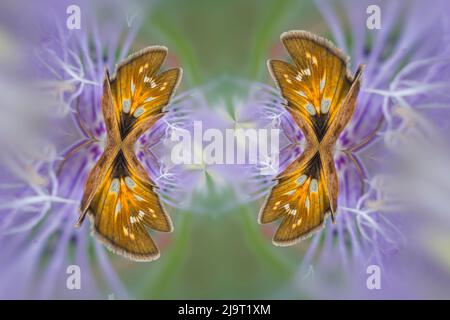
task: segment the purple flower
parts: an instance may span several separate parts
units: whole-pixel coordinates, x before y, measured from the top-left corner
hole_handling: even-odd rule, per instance
[[[448,5],[443,0],[430,7],[426,1],[393,1],[389,2],[349,0],[337,2],[316,1],[317,7],[327,23],[336,45],[351,54],[352,71],[360,62],[367,65],[355,115],[338,141],[335,160],[341,184],[336,226],[329,223],[324,230],[300,245],[302,259],[293,288],[308,297],[343,298],[448,297],[448,251],[439,244],[448,242],[450,178],[447,173],[450,162],[448,149],[450,64],[449,55],[450,25],[447,20]],[[74,1],[48,1],[37,5],[28,3],[26,12],[16,5],[0,7],[2,43],[8,44],[1,47],[0,83],[3,115],[0,119],[0,266],[0,298],[105,298],[112,293],[117,299],[130,296],[117,273],[115,259],[130,267],[127,261],[108,254],[104,247],[90,237],[88,222],[79,230],[74,228],[86,176],[102,152],[106,135],[100,107],[104,69],[114,70],[114,64],[127,55],[139,27],[139,16],[132,22],[125,13],[130,6],[118,1],[107,5],[111,18],[106,21],[100,15],[106,8],[96,2],[75,1],[82,11],[82,30],[67,30],[66,25],[66,8]],[[282,105],[283,100],[272,86],[226,77],[178,95],[167,109],[167,114],[148,132],[141,136],[136,146],[137,155],[159,188],[160,196],[168,206],[210,215],[229,212],[237,206],[258,200],[269,192],[276,171],[270,158],[258,156],[256,163],[246,164],[205,163],[203,153],[208,143],[202,140],[191,147],[192,155],[200,158],[200,163],[174,164],[171,154],[177,142],[172,138],[182,131],[194,134],[196,120],[201,122],[203,130],[218,129],[223,133],[228,129],[280,129],[279,172],[303,151],[303,135]],[[382,25],[380,30],[366,29],[366,8],[374,3],[381,7]],[[382,291],[367,288],[368,265],[376,265],[381,269]],[[70,265],[80,266],[82,290],[70,290],[66,282]],[[238,139],[236,148],[247,154],[248,146]],[[274,175],[261,175],[262,169],[271,169]],[[337,16],[339,6],[344,7],[345,15]]]
[[[361,63],[366,64],[361,91],[358,98],[356,111],[352,120],[338,140],[335,156],[335,161],[340,181],[339,205],[336,226],[328,222],[326,228],[307,242],[296,282],[303,292],[312,297],[328,298],[411,297],[416,296],[399,284],[404,280],[401,263],[406,263],[404,257],[411,253],[411,225],[405,212],[407,197],[400,196],[402,189],[389,183],[397,177],[392,175],[399,154],[405,154],[390,143],[391,137],[398,136],[418,109],[427,109],[429,124],[433,127],[441,122],[438,115],[448,114],[449,99],[448,90],[450,84],[448,74],[449,63],[448,46],[445,41],[448,37],[448,25],[444,12],[448,12],[448,6],[442,2],[431,8],[423,1],[406,2],[402,1],[389,2],[343,1],[331,4],[325,1],[316,1],[317,7],[328,25],[336,45],[351,55],[351,70]],[[380,30],[369,30],[366,26],[366,8],[374,3],[381,8],[382,26]],[[383,278],[383,290],[369,290],[366,284],[368,268],[371,264],[379,267]],[[341,21],[336,12],[341,6],[346,14]],[[348,27],[348,33],[343,28],[344,22]],[[434,108],[442,109],[436,114]]]
[[[31,16],[30,20],[13,22],[5,27],[8,36],[16,32],[20,35],[13,44],[29,54],[21,56],[17,64],[2,69],[2,74],[23,74],[24,65],[28,68],[24,76],[11,85],[11,98],[6,105],[11,108],[8,120],[11,140],[2,141],[3,150],[1,176],[2,180],[0,231],[1,242],[0,259],[2,267],[0,275],[1,298],[107,298],[111,292],[116,298],[127,297],[127,293],[103,246],[91,239],[88,222],[79,230],[74,228],[78,215],[78,208],[86,176],[102,151],[105,131],[100,108],[102,89],[101,85],[105,69],[114,70],[114,64],[125,57],[139,26],[138,20],[128,28],[119,3],[112,12],[114,24],[106,27],[90,17],[101,9],[97,3],[78,2],[82,15],[82,30],[66,30],[66,8],[70,3],[50,1],[37,7],[31,6],[22,15]],[[80,269],[81,290],[71,290],[66,284],[70,271],[69,265],[77,265]],[[101,272],[101,277],[93,277],[98,268]],[[7,7],[1,12],[8,12],[12,7]],[[38,113],[39,118],[29,117]]]

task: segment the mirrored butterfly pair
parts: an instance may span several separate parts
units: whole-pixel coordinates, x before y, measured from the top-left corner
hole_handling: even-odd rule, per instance
[[[134,144],[141,135],[152,127],[164,114],[163,109],[169,102],[181,79],[183,69],[179,68],[159,72],[167,54],[166,47],[152,46],[133,54],[118,64],[115,76],[105,73],[101,106],[107,131],[107,143],[103,153],[88,175],[80,208],[80,215],[77,225],[81,225],[86,215],[90,217],[93,235],[114,252],[136,261],[149,261],[159,258],[159,251],[149,233],[149,229],[165,232],[173,231],[173,225],[157,194],[157,188],[134,153]],[[292,59],[292,63],[279,60],[268,60],[269,70],[287,104],[286,108],[306,138],[305,151],[275,178],[277,182],[262,208],[258,219],[260,223],[270,223],[280,218],[281,222],[273,238],[274,244],[284,246],[293,244],[307,237],[323,226],[326,216],[330,213],[335,222],[339,187],[339,182],[333,159],[333,152],[337,139],[350,120],[355,110],[363,66],[361,65],[354,76],[348,71],[348,57],[329,41],[305,31],[292,31],[281,34],[281,39]]]

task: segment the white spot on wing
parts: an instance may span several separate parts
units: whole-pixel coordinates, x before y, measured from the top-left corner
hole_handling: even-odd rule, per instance
[[[273,207],[274,210],[276,210],[281,202],[282,201],[277,201]]]
[[[153,78],[146,76],[144,78],[144,83],[149,83],[151,88],[155,88],[157,85]]]
[[[125,180],[125,183],[130,189],[135,187],[136,185],[136,183],[128,176],[126,176],[124,180]]]
[[[323,113],[327,113],[329,111],[330,107],[330,100],[326,99],[322,99],[321,104],[321,112]]]
[[[123,100],[122,106],[123,110],[124,113],[128,113],[130,111],[131,105],[131,101],[128,99],[124,100]]]
[[[318,183],[316,179],[312,179],[310,185],[310,192],[318,192]]]
[[[138,107],[133,114],[133,116],[137,118],[138,117],[143,114],[144,110],[142,107]]]
[[[119,179],[115,178],[114,178],[111,183],[110,188],[110,192],[118,193],[119,189]]]
[[[308,68],[304,69],[300,72],[305,76],[311,76],[311,70]]]
[[[306,109],[310,115],[315,115],[316,113],[316,111],[313,105],[309,103],[308,103],[306,107]]]
[[[296,181],[297,185],[300,186],[306,181],[307,177],[305,174],[301,175]]]
[[[119,200],[117,204],[116,203],[115,214],[117,215],[121,210],[121,203]]]
[[[285,74],[283,75],[287,83],[288,82],[290,84],[292,84],[292,80],[291,82],[290,78],[288,74]]]
[[[319,87],[320,91],[322,94],[325,84],[325,78],[323,78],[320,80]]]
[[[132,224],[142,221],[144,216],[145,216],[145,213],[141,210],[140,209],[137,216],[132,216],[130,217],[130,221]]]
[[[297,222],[292,224],[292,229],[294,229],[299,226],[301,225],[302,221],[302,217],[300,217],[297,221]]]
[[[298,94],[301,96],[306,98],[306,94],[302,91],[298,91]]]
[[[317,57],[313,55],[312,56],[310,52],[306,52],[306,57],[309,59],[311,59],[313,64],[317,66],[318,64]]]

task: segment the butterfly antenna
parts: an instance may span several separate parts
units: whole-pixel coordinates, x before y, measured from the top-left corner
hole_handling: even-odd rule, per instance
[[[351,161],[356,169],[358,174],[360,178],[360,190],[361,194],[364,194],[365,189],[365,185],[364,182],[366,178],[366,177],[363,170],[361,165],[356,159],[352,152],[345,150],[344,153]]]
[[[83,143],[69,151],[69,153],[65,155],[57,170],[57,176],[59,176],[61,172],[63,167],[67,161],[69,159],[80,150],[92,143],[94,142],[98,142],[98,139],[94,138],[84,124],[84,122],[80,116],[79,107],[79,103],[80,99],[78,97],[77,101],[76,110],[77,116],[76,118],[80,128],[83,134],[89,138],[89,140],[85,140]]]
[[[384,122],[384,118],[382,115],[378,121],[377,125],[373,131],[365,138],[359,143],[350,147],[343,151],[347,151],[352,153],[357,151],[367,145],[377,133],[378,133],[382,126]]]
[[[364,183],[365,175],[360,163],[357,161],[353,153],[356,152],[368,144],[377,133],[378,133],[382,126],[384,122],[384,118],[385,117],[381,116],[374,130],[365,138],[359,143],[350,147],[347,149],[342,150],[345,155],[350,159],[357,171],[360,178],[361,186],[361,194],[363,194],[364,193],[365,185]]]
[[[71,150],[70,151],[64,158],[58,167],[57,171],[57,175],[59,176],[66,162],[75,154],[82,149],[95,141],[89,140],[87,140],[83,142],[83,143],[76,147]]]

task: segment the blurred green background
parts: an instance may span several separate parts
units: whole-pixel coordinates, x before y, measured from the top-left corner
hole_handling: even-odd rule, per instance
[[[222,207],[235,200],[231,194],[216,189],[212,181],[209,197],[214,201],[203,201],[207,214],[169,209],[171,215],[174,220],[175,230],[162,248],[161,258],[155,262],[142,264],[130,263],[119,257],[111,256],[118,266],[119,274],[133,295],[138,298],[164,299],[168,298],[217,299],[303,298],[307,297],[293,289],[302,255],[309,241],[290,248],[273,247],[271,240],[271,231],[263,229],[257,222],[257,214],[263,201],[237,206],[227,212],[215,214]],[[162,44],[167,46],[171,55],[184,70],[184,77],[178,93],[226,76],[271,84],[265,61],[276,52],[282,58],[283,52],[280,48],[279,37],[282,32],[292,29],[305,29],[326,35],[327,28],[312,1],[229,0],[225,1],[197,0],[191,1],[174,0],[158,2],[148,5],[145,21],[133,46],[133,51],[148,45]]]

